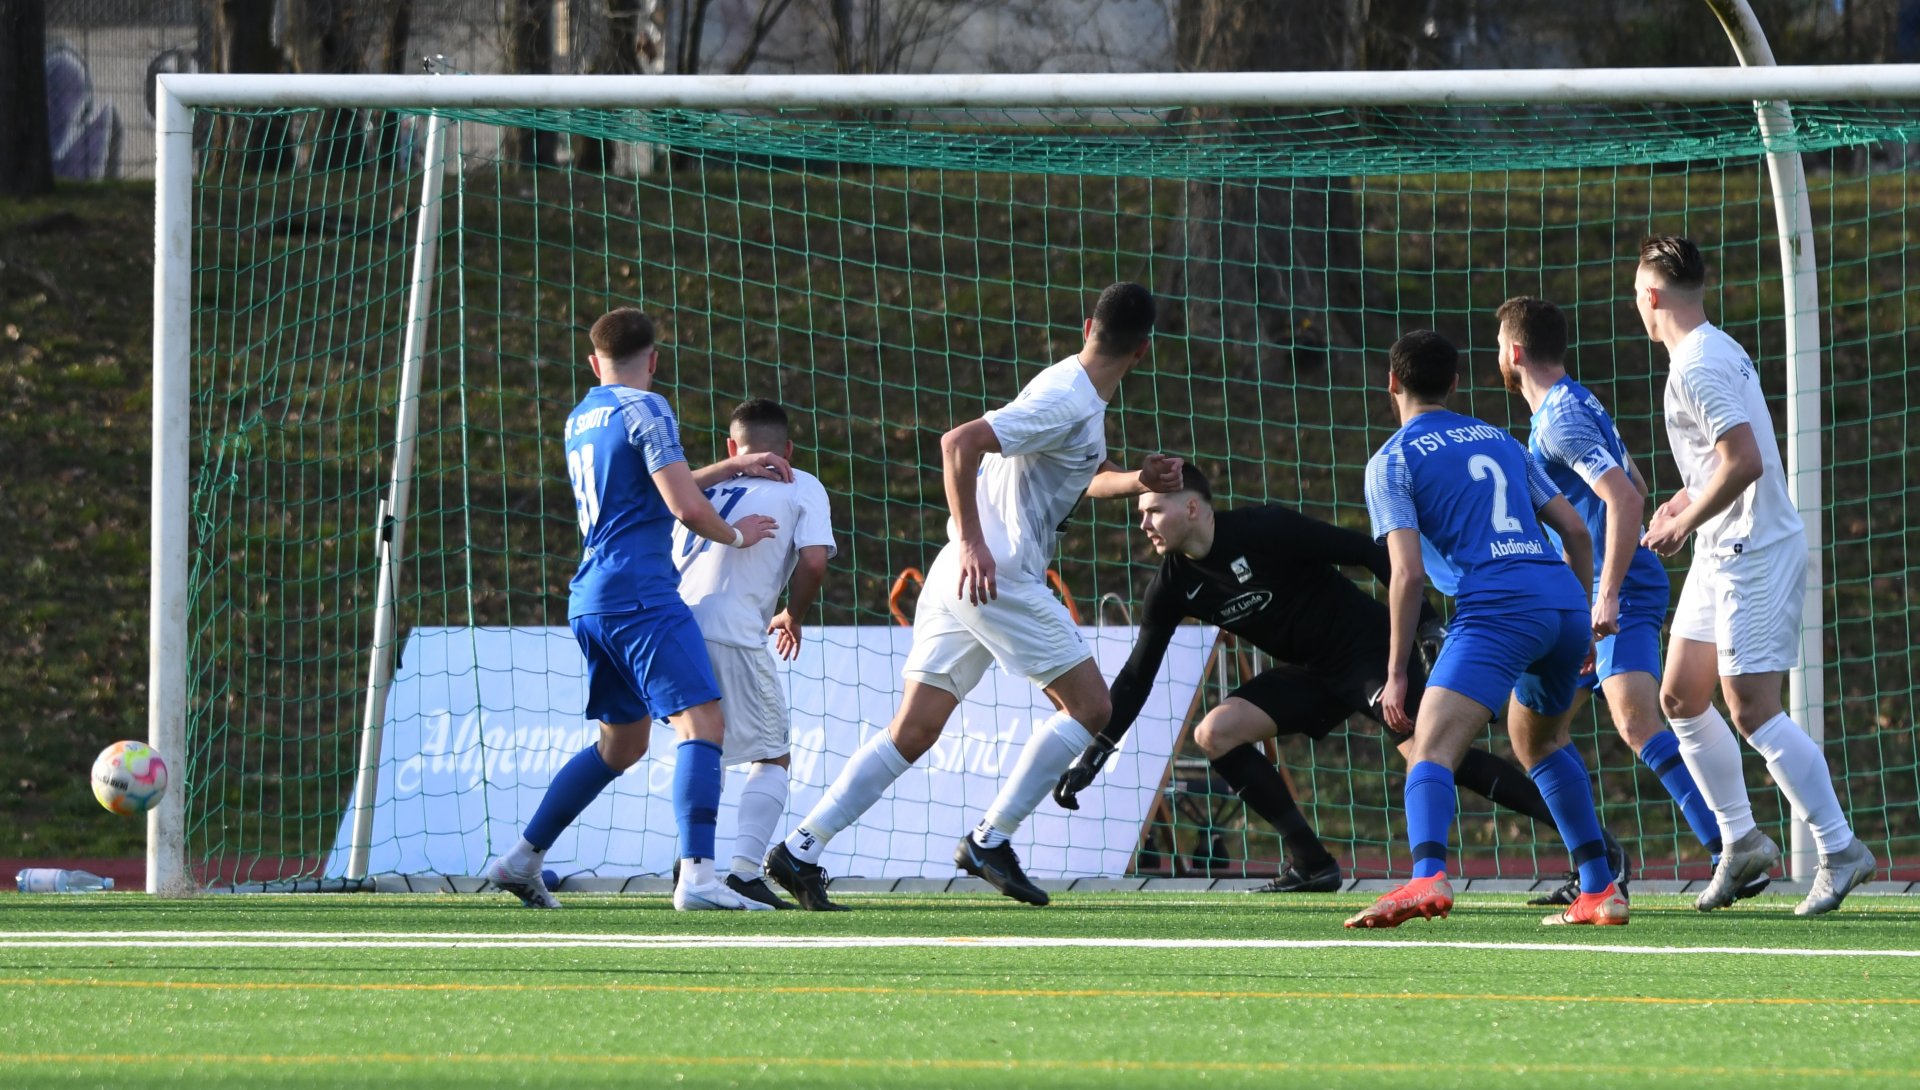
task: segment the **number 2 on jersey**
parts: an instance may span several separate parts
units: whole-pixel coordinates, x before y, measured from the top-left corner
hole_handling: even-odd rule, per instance
[[[1495,488],[1493,502],[1492,525],[1496,533],[1509,534],[1523,532],[1523,526],[1519,519],[1509,516],[1508,482],[1504,472],[1496,460],[1486,454],[1476,454],[1468,460],[1469,476],[1476,481],[1485,480],[1491,477]]]
[[[567,466],[576,502],[580,530],[584,538],[589,535],[598,518],[600,499],[595,477],[594,450],[590,445],[567,452]]]

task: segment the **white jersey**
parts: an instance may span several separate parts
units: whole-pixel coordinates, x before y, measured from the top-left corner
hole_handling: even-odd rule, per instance
[[[782,591],[796,565],[800,548],[825,545],[830,556],[837,552],[831,527],[827,494],[816,477],[795,468],[792,483],[742,476],[705,491],[714,508],[729,524],[754,514],[772,517],[779,525],[773,536],[741,550],[710,541],[678,522],[674,526],[673,560],[680,573],[680,592],[707,641],[735,646],[765,648],[767,629]]]
[[[983,415],[1000,442],[1001,452],[984,455],[977,480],[976,492],[981,529],[997,568],[1004,576],[1043,581],[1059,530],[1106,459],[1104,420],[1107,403],[1101,399],[1076,355],[1055,364],[1034,378],[1010,404]],[[951,518],[948,527],[950,541],[960,539]]]
[[[1762,548],[1775,542],[1804,535],[1804,526],[1790,497],[1770,415],[1754,364],[1741,346],[1726,333],[1705,322],[1674,348],[1664,395],[1665,422],[1672,451],[1686,489],[1695,500],[1700,497],[1720,462],[1714,443],[1729,430],[1743,423],[1751,427],[1762,461],[1762,474],[1727,509],[1700,525],[1694,545],[1696,554],[1729,555]]]

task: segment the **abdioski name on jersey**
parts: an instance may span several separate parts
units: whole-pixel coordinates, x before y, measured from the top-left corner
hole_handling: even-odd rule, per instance
[[[1544,544],[1538,541],[1518,540],[1520,541],[1492,541],[1490,548],[1492,556],[1497,558],[1517,554],[1542,555],[1546,552]]]

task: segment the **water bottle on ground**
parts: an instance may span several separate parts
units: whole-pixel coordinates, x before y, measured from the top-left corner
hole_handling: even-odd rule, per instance
[[[112,878],[103,878],[86,871],[51,868],[29,868],[16,873],[16,886],[21,893],[57,893],[107,891],[115,888]]]

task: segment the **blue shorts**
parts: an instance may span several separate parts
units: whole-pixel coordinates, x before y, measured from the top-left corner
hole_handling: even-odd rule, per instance
[[[1517,695],[1523,704],[1541,714],[1556,715],[1572,707],[1580,670],[1590,644],[1590,618],[1585,610],[1541,610],[1523,612],[1456,615],[1427,688],[1446,688],[1478,702],[1497,715],[1506,706],[1509,694]]]
[[[1580,688],[1592,690],[1609,677],[1632,672],[1646,672],[1657,682],[1662,676],[1662,630],[1665,619],[1664,605],[1657,610],[1623,610],[1619,618],[1620,631],[1615,635],[1600,639],[1595,645],[1595,671],[1580,678]]]
[[[583,615],[569,620],[586,660],[588,689],[586,718],[619,724],[675,715],[684,710],[719,699],[720,694],[701,633],[689,609],[677,599],[665,605],[624,613]]]

